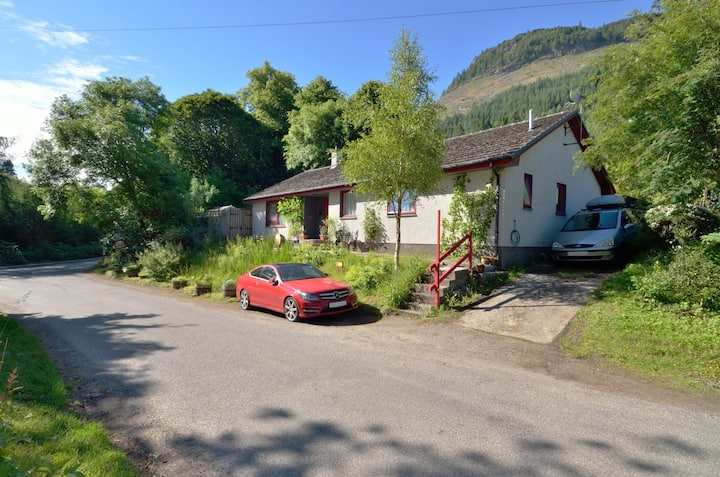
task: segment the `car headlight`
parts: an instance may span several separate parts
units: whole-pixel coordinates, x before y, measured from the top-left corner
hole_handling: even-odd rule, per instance
[[[355,295],[355,292],[352,286],[348,288],[348,296],[352,296]]]
[[[563,246],[560,242],[556,241],[554,243],[553,241],[552,248],[554,249],[558,249],[563,248]]]
[[[320,301],[320,298],[316,295],[312,293],[304,292],[300,291],[302,292],[299,292],[299,296],[304,300],[309,301]]]
[[[610,238],[611,239],[606,239],[599,242],[594,246],[596,247],[612,247],[616,244],[614,244],[614,239]]]

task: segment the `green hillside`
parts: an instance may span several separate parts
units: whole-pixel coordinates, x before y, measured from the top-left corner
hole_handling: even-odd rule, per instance
[[[464,134],[525,119],[529,109],[533,109],[538,116],[570,108],[570,90],[579,90],[586,96],[594,91],[595,85],[589,81],[593,62],[608,46],[625,41],[624,35],[630,20],[624,20],[593,29],[581,27],[561,27],[531,31],[517,36],[483,52],[474,59],[466,70],[457,75],[438,102],[447,109],[447,118],[442,127],[448,136]]]

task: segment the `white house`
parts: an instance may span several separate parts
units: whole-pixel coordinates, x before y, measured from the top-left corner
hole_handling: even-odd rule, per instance
[[[553,237],[570,215],[582,208],[589,199],[616,192],[604,171],[592,169],[577,162],[575,156],[583,148],[582,139],[588,135],[576,110],[543,117],[512,124],[446,140],[446,147],[442,164],[445,175],[435,195],[422,197],[413,203],[402,204],[402,248],[435,250],[438,210],[443,215],[450,204],[454,177],[464,172],[469,180],[466,188],[470,192],[484,188],[489,181],[493,184],[497,193],[497,214],[488,238],[503,267],[515,262],[527,262],[549,252]],[[349,184],[342,174],[341,165],[333,161],[333,165],[303,172],[247,198],[253,209],[253,234],[269,236],[279,233],[287,235],[286,226],[277,212],[277,202],[285,197],[298,196],[304,197],[305,231],[308,238],[318,238],[322,220],[326,217],[338,217],[345,231],[354,240],[364,242],[362,220],[369,207],[374,207],[380,214],[387,237],[393,242],[395,223],[394,211],[386,204],[376,204],[353,194],[353,184]]]

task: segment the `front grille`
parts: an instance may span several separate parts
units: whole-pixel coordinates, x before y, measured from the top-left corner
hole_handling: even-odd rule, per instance
[[[336,290],[327,292],[323,292],[319,293],[319,297],[324,300],[337,300],[345,298],[349,295],[349,290],[344,289],[342,290]]]

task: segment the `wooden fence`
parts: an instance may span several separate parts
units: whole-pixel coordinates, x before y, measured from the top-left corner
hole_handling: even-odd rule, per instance
[[[244,237],[248,237],[252,236],[252,210],[248,209],[242,209],[231,206],[225,206],[207,210],[205,216],[208,222],[208,229],[210,233],[229,239],[234,239],[238,236]]]

